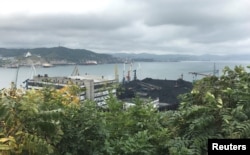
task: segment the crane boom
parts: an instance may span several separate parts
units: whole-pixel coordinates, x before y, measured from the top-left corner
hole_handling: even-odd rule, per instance
[[[189,74],[192,74],[196,76],[199,75],[206,76],[210,76],[212,75],[202,73],[194,72],[189,72]]]

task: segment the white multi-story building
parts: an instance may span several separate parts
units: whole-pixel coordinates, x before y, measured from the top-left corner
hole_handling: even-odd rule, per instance
[[[110,80],[106,79],[102,76],[84,75],[83,76],[77,75],[65,77],[50,77],[46,74],[44,75],[38,75],[33,77],[33,79],[30,79],[26,81],[26,89],[41,89],[44,87],[48,86],[53,87],[57,89],[60,89],[66,86],[73,85],[79,86],[83,90],[79,95],[80,100],[82,101],[86,99],[89,99],[95,101],[99,105],[105,105],[106,103],[105,101],[108,97],[111,92],[114,95],[116,95],[116,88],[117,80]]]

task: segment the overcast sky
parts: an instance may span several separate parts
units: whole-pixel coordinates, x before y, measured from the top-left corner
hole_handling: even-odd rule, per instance
[[[116,53],[120,52],[133,53],[179,54],[227,54],[250,53],[250,0],[0,0],[0,47],[9,48],[26,48],[47,47],[64,46],[70,48],[88,49],[100,53]]]

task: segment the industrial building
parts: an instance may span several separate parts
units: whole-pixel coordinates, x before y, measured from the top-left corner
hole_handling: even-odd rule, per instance
[[[117,84],[117,80],[110,80],[106,79],[102,76],[84,75],[73,75],[65,77],[50,77],[50,76],[46,74],[44,75],[39,75],[35,76],[31,79],[26,80],[26,89],[41,89],[44,87],[48,86],[53,87],[57,89],[60,89],[66,86],[71,85],[75,85],[79,86],[83,90],[79,95],[80,100],[83,101],[86,99],[89,99],[95,101],[99,105],[106,105],[105,101],[108,97],[111,92],[114,95],[116,95],[116,91],[115,84]]]

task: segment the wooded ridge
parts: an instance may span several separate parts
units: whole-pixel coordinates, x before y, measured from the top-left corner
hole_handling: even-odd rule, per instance
[[[59,60],[64,60],[68,62],[81,63],[83,63],[89,60],[93,60],[98,62],[99,63],[111,63],[120,62],[120,60],[108,54],[104,54],[96,53],[92,51],[84,49],[72,49],[64,47],[54,47],[50,48],[42,48],[24,49],[26,48],[20,49],[12,49],[0,48],[0,56],[3,57],[11,57],[20,59],[25,58],[26,53],[29,52],[31,53],[33,57],[39,57],[46,60],[46,61]]]

